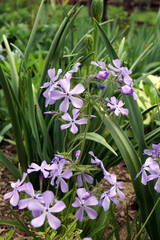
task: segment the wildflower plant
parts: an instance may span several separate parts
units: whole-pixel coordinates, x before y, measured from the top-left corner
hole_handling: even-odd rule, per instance
[[[32,83],[31,75],[26,66],[41,12],[44,1],[42,0],[32,33],[27,46],[26,51],[22,57],[21,65],[19,70],[20,74],[16,70],[14,58],[5,35],[3,39],[10,59],[12,71],[11,84],[7,79],[2,68],[0,68],[1,84],[5,94],[16,142],[18,157],[23,173],[23,179],[11,184],[12,191],[4,195],[4,200],[10,199],[10,203],[13,207],[17,206],[21,209],[28,208],[32,226],[38,229],[32,236],[37,239],[40,226],[42,235],[47,239],[67,239],[71,236],[74,239],[98,239],[102,237],[110,216],[109,212],[125,198],[123,191],[123,183],[118,181],[116,175],[109,172],[109,167],[123,158],[130,173],[144,222],[154,205],[153,197],[147,186],[139,187],[141,181],[139,176],[142,172],[142,183],[146,185],[149,181],[157,179],[155,187],[156,191],[160,192],[159,183],[159,166],[155,159],[159,157],[159,146],[154,145],[152,151],[144,151],[150,158],[145,162],[143,152],[146,147],[146,142],[144,136],[142,116],[136,101],[138,97],[135,90],[132,75],[133,69],[142,59],[146,53],[142,54],[130,70],[124,64],[117,55],[100,24],[95,19],[94,26],[94,53],[82,60],[78,53],[73,52],[78,48],[79,44],[71,51],[72,60],[68,65],[60,63],[58,70],[58,65],[68,31],[82,7],[77,8],[78,4],[71,9],[62,23],[51,45],[45,60],[37,91]],[[96,59],[96,36],[98,30],[107,50],[105,60]],[[147,223],[146,228],[152,239],[156,239],[158,232],[157,224],[151,227],[152,219],[159,220],[154,213]],[[133,145],[124,132],[127,126],[131,126],[134,134],[134,139],[138,144],[139,157]],[[9,166],[12,172],[19,178],[20,173],[15,167],[11,167],[5,157],[5,164]],[[140,158],[146,163],[141,164]],[[117,122],[122,123],[121,127]],[[28,182],[24,184],[26,178]]]

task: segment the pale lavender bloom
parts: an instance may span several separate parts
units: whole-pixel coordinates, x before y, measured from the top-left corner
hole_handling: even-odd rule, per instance
[[[100,166],[102,168],[104,176],[105,175],[110,175],[106,170],[104,167],[103,162],[96,157],[92,151],[90,151],[89,154],[94,157],[94,158],[95,159],[91,158],[91,162],[92,164],[96,164],[96,166]]]
[[[144,151],[144,155],[145,154],[149,156],[152,156],[154,159],[159,158],[160,158],[160,143],[158,144],[152,144],[152,147],[154,150],[145,149]]]
[[[62,69],[59,69],[57,75],[55,75],[55,68],[51,69],[49,69],[48,72],[48,74],[50,78],[50,82],[45,82],[43,86],[40,87],[43,88],[47,88],[47,89],[43,94],[43,95],[46,99],[45,107],[46,107],[50,104],[56,103],[54,102],[56,101],[51,98],[52,94],[52,91],[56,88],[54,87],[58,87],[58,82],[59,81],[55,82],[59,77],[59,76],[62,72]]]
[[[79,174],[77,177],[77,183],[79,188],[83,186],[84,178],[86,182],[90,184],[93,184],[94,179],[93,178],[93,177],[86,173],[85,172],[83,177],[83,174]]]
[[[91,61],[91,64],[99,67],[103,70],[107,69],[106,68],[105,62],[99,62],[101,61],[94,62],[96,61]]]
[[[131,84],[133,80],[131,79],[129,75],[133,72],[127,69],[129,68],[125,67],[121,67],[121,63],[119,59],[116,59],[112,61],[115,67],[114,67],[110,64],[109,63],[108,67],[118,73],[118,76],[123,77],[124,77],[124,83],[128,85],[129,85]],[[117,76],[116,74],[115,76]]]
[[[98,204],[98,202],[95,196],[92,196],[90,197],[86,200],[83,199],[83,197],[84,197],[86,193],[86,189],[84,188],[81,188],[77,189],[77,191],[78,199],[76,196],[75,201],[72,205],[73,207],[77,207],[80,209],[76,212],[75,217],[79,219],[80,223],[83,219],[84,211],[85,210],[90,219],[96,219],[97,215],[97,212],[93,209],[87,206],[94,206]]]
[[[145,185],[147,185],[148,177],[146,171],[150,172],[156,168],[158,168],[158,164],[150,157],[148,157],[145,162],[142,166],[140,172],[137,174],[135,179],[142,173],[141,179],[141,183]]]
[[[33,186],[30,182],[26,183],[25,188],[25,193],[26,193],[32,197],[20,200],[18,204],[19,208],[19,209],[23,209],[27,207],[28,207],[29,203],[31,203],[31,202],[36,200],[41,203],[44,203],[43,197],[41,193],[38,193],[36,194],[33,188]],[[32,211],[32,213],[33,217],[37,217],[41,215],[41,211]]]
[[[25,180],[27,176],[27,173],[23,173],[23,176],[21,182],[18,178],[17,182],[14,183],[13,181],[11,184],[12,189],[13,187],[13,191],[10,192],[5,194],[4,196],[4,200],[5,200],[9,198],[11,198],[10,200],[10,204],[13,206],[17,206],[19,201],[19,192],[24,191],[25,191],[25,185],[27,184],[23,184],[22,186],[22,184]]]
[[[71,126],[70,132],[71,131],[74,135],[75,134],[78,132],[78,128],[77,128],[76,124],[80,125],[85,124],[87,124],[87,119],[83,118],[78,120],[75,120],[78,118],[79,114],[79,110],[78,109],[74,109],[72,110],[73,120],[68,113],[66,113],[61,117],[65,120],[70,122],[67,124],[65,124],[61,125],[61,130],[63,130],[70,127]]]
[[[72,73],[78,72],[78,67],[82,64],[80,63],[76,63],[71,70],[68,71],[68,74],[69,72],[72,76]]]
[[[65,163],[65,161],[63,160],[59,162],[58,169],[55,170],[52,175],[51,185],[54,185],[54,181],[57,176],[56,184],[57,184],[56,188],[58,188],[60,182],[61,191],[64,192],[62,193],[68,192],[68,186],[64,179],[69,179],[73,174],[71,170],[69,169],[67,169],[63,172],[62,173]]]
[[[92,240],[92,238],[91,237],[87,237],[82,240]]]
[[[131,86],[127,85],[123,85],[121,88],[121,93],[125,95],[133,95],[134,100],[137,100],[138,99],[138,95],[134,92],[132,84]]]
[[[69,107],[69,100],[71,101],[73,106],[77,108],[81,108],[83,104],[83,100],[82,100],[79,98],[73,96],[71,95],[75,95],[83,93],[85,90],[84,86],[81,84],[77,84],[71,91],[70,88],[70,80],[71,79],[67,78],[59,81],[60,86],[61,86],[64,91],[53,90],[52,93],[51,99],[54,101],[64,98],[65,98],[61,104],[60,105],[59,109],[63,112],[67,112]]]
[[[102,193],[99,201],[99,205],[103,207],[104,211],[107,211],[108,210],[110,206],[110,202],[112,201],[113,202],[117,205],[119,204],[118,198],[117,200],[114,196],[111,196],[110,191],[111,190],[107,191],[106,190],[103,194]]]
[[[49,191],[47,191],[43,193],[43,197],[45,205],[45,206],[36,200],[30,202],[28,206],[29,210],[34,211],[41,211],[42,214],[31,221],[31,225],[36,228],[39,227],[41,227],[44,223],[46,216],[48,220],[48,222],[51,228],[56,230],[56,229],[60,227],[61,223],[61,222],[57,217],[53,216],[52,212],[53,213],[57,213],[63,211],[66,206],[63,201],[54,201],[54,196],[53,192]],[[50,207],[50,205],[54,203],[55,202],[54,206]]]
[[[79,150],[77,150],[75,154],[76,158],[75,162],[77,162],[79,158],[81,151]]]
[[[50,165],[44,160],[41,164],[41,166],[39,166],[39,165],[35,163],[31,163],[31,165],[30,165],[28,170],[27,168],[27,172],[28,174],[32,172],[36,172],[41,171],[42,175],[43,173],[44,178],[47,178],[49,174],[49,172],[45,170],[50,170]]]
[[[121,200],[124,200],[125,198],[125,194],[119,189],[124,189],[122,185],[123,185],[123,182],[117,182],[117,178],[115,174],[110,174],[110,176],[104,176],[104,178],[108,181],[109,181],[110,184],[113,185],[110,189],[109,191],[110,197],[115,197],[116,195],[117,192]]]
[[[128,115],[128,109],[121,107],[126,103],[122,103],[124,102],[120,100],[118,103],[118,100],[114,97],[115,96],[111,97],[111,101],[110,102],[109,98],[105,98],[106,101],[108,101],[107,106],[109,106],[111,110],[114,110],[114,112],[116,115],[117,116],[121,113],[123,115]]]
[[[150,181],[154,179],[158,179],[157,180],[155,184],[154,188],[159,194],[160,192],[160,169],[157,163],[157,168],[155,168],[155,169],[151,171],[151,175],[147,176],[147,181]]]

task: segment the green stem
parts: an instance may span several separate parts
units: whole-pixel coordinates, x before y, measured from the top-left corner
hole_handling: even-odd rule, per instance
[[[153,212],[158,204],[160,200],[160,197],[159,197],[152,210],[148,216],[142,227],[138,233],[133,240],[136,240],[141,233],[143,229],[144,229],[146,225],[149,220],[149,219],[151,216]]]
[[[83,142],[82,143],[80,155],[78,160],[77,165],[79,164],[83,153],[85,143],[86,137],[87,131],[88,133],[89,123],[91,118],[92,108],[91,104],[89,102],[89,112],[88,119],[84,134]]]
[[[94,25],[94,39],[93,52],[94,50],[93,60],[96,60],[97,44],[97,41],[98,37],[97,39],[98,34],[97,36],[98,31],[97,33],[97,28],[95,22],[93,23]]]

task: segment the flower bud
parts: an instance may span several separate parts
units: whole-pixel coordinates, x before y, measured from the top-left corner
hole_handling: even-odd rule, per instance
[[[92,17],[93,17],[98,21],[96,22],[100,22],[102,18],[103,12],[103,0],[93,0],[92,2],[91,9]]]
[[[93,38],[91,34],[87,34],[84,40],[85,45],[88,52],[90,53],[92,51],[93,47]]]

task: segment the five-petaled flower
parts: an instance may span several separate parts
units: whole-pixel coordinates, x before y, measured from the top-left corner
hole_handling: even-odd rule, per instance
[[[13,187],[13,191],[10,192],[5,194],[4,196],[4,200],[9,199],[7,198],[11,198],[10,200],[10,204],[13,206],[17,206],[19,201],[19,192],[25,191],[25,184],[26,186],[25,182],[22,186],[22,184],[25,180],[27,175],[27,173],[23,173],[23,176],[21,182],[18,178],[17,182],[14,183],[13,181],[11,184],[12,189]]]
[[[29,210],[34,211],[40,211],[42,214],[35,218],[31,221],[32,226],[36,228],[39,227],[41,227],[44,223],[46,216],[48,220],[48,222],[51,228],[56,230],[56,229],[60,227],[61,223],[60,219],[56,217],[51,213],[57,213],[63,211],[66,206],[63,201],[54,201],[54,196],[53,192],[49,191],[47,191],[43,193],[43,197],[45,206],[36,200],[33,201],[28,204],[28,206]],[[50,205],[54,203],[55,202],[54,206],[50,207]]]
[[[74,109],[72,110],[73,120],[68,113],[65,113],[62,117],[62,118],[70,123],[61,125],[61,130],[63,130],[70,127],[71,125],[71,127],[70,131],[74,134],[76,134],[78,132],[78,128],[77,128],[76,124],[78,125],[87,124],[87,120],[88,119],[84,118],[77,120],[77,119],[79,115],[79,109]]]
[[[85,188],[80,188],[77,190],[77,194],[79,198],[76,197],[75,201],[72,205],[72,206],[77,208],[78,206],[79,210],[76,212],[75,217],[79,219],[79,221],[82,221],[83,219],[84,214],[84,210],[85,210],[90,219],[96,219],[97,215],[97,212],[93,209],[87,206],[94,206],[98,204],[98,201],[95,196],[91,196],[86,199],[88,200],[85,200],[86,190]]]
[[[128,109],[124,108],[123,107],[124,104],[123,101],[120,100],[118,103],[118,101],[114,96],[110,98],[112,99],[110,101],[109,98],[104,99],[109,103],[107,103],[107,107],[108,105],[112,111],[113,110],[117,117],[120,113],[123,115],[128,115],[128,111],[129,113]]]

